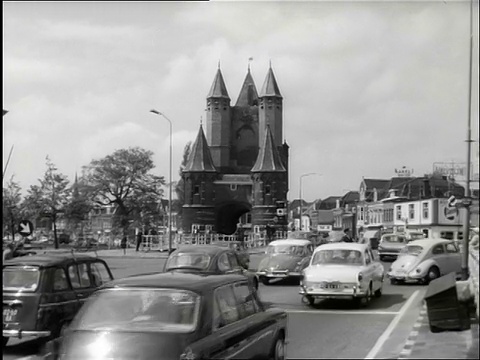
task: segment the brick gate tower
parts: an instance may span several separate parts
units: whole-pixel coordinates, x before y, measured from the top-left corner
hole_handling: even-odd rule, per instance
[[[243,218],[252,231],[263,231],[268,224],[286,225],[286,216],[279,216],[276,209],[286,207],[288,187],[288,155],[289,148],[283,137],[283,100],[272,69],[271,64],[259,95],[249,68],[236,102],[233,107],[219,66],[206,100],[206,118],[205,131],[201,125],[182,175],[184,184],[185,200],[183,207],[183,228],[186,233],[195,229],[210,229],[219,233],[230,234],[234,233],[240,218],[245,214]]]

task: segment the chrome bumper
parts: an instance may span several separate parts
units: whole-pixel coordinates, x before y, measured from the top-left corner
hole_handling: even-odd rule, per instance
[[[257,274],[255,275],[270,278],[279,278],[296,277],[300,277],[302,273],[298,272],[282,271],[275,272],[259,271],[255,273]]]
[[[399,275],[401,274],[395,274],[387,273],[387,277],[390,279],[392,279],[404,281],[418,281],[422,279],[425,275],[426,274],[416,274],[413,276],[409,274],[405,274]]]
[[[299,292],[300,295],[309,296],[316,298],[348,298],[365,297],[367,293],[366,289],[361,289],[357,287],[354,287],[351,289],[339,291],[332,291],[321,289],[308,290],[303,286],[301,286]]]
[[[51,331],[32,331],[12,330],[3,330],[3,336],[6,337],[11,337],[21,339],[24,337],[47,337],[51,335]]]

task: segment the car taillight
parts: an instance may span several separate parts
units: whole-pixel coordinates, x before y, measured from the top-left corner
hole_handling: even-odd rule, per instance
[[[360,271],[360,273],[358,273],[358,281],[361,281],[363,279],[363,275]]]

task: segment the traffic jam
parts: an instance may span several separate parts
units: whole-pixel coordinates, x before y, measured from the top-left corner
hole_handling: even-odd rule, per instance
[[[377,255],[368,244],[337,241],[326,241],[317,246],[311,240],[290,238],[273,241],[267,246],[255,271],[249,268],[250,256],[246,249],[224,245],[185,245],[170,253],[161,271],[124,277],[115,279],[107,261],[98,257],[64,250],[13,257],[3,263],[3,347],[13,339],[36,338],[44,344],[40,355],[44,359],[153,359],[160,353],[166,359],[251,359],[255,358],[285,359],[289,335],[287,329],[287,311],[262,301],[258,283],[268,286],[277,281],[292,282],[298,286],[299,301],[315,309],[316,302],[323,299],[350,299],[354,307],[363,308],[382,295],[384,283],[389,280],[392,285],[410,281],[426,284],[444,274],[461,271],[459,249],[450,241],[442,239],[395,239],[387,236],[380,241],[380,247],[395,243],[395,260],[386,272]],[[452,259],[448,262],[441,261],[447,255]]]

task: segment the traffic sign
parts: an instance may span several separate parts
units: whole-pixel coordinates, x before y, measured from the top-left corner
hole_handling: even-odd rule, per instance
[[[19,234],[25,237],[26,237],[32,234],[33,230],[33,223],[28,220],[24,220],[20,221],[18,229]]]

